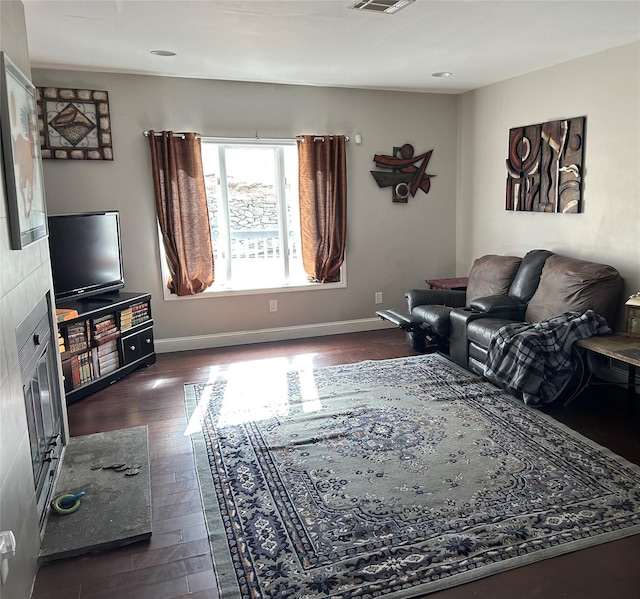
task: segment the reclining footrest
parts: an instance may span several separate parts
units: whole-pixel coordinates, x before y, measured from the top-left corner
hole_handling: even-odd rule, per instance
[[[395,324],[407,333],[407,341],[416,351],[433,351],[442,347],[446,340],[434,335],[430,327],[426,325],[423,319],[407,312],[392,310],[382,310],[375,312],[379,317]]]
[[[392,310],[383,310],[375,312],[379,317],[395,324],[407,332],[419,332],[422,328],[423,320],[414,316],[407,312]]]

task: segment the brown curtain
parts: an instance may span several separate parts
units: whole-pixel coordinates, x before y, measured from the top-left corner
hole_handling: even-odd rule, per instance
[[[303,265],[310,280],[325,283],[340,281],[340,268],[344,260],[346,235],[347,200],[346,155],[346,139],[344,135],[328,136],[303,135],[298,141],[300,210]]]
[[[175,134],[170,131],[155,132],[150,130],[148,135],[150,146],[157,215],[170,272],[170,276],[167,286],[172,293],[182,296],[200,293],[214,282],[214,263],[204,178],[202,165],[200,140],[195,133]]]

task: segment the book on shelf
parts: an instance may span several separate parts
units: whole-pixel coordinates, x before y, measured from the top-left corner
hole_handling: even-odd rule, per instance
[[[80,354],[81,370],[81,377],[82,383],[86,383],[93,379],[92,370],[90,356],[89,352]]]
[[[70,360],[72,377],[73,389],[89,382],[93,379],[93,372],[90,352],[85,352],[73,356]]]
[[[150,319],[149,302],[142,302],[131,306],[122,310],[120,313],[120,329],[124,331]]]
[[[109,354],[117,350],[117,342],[115,338],[111,340],[103,342],[105,343],[99,344],[96,348],[97,352],[99,356]]]
[[[98,335],[94,335],[92,339],[94,345],[99,346],[103,344],[114,340],[120,337],[121,334],[119,330],[115,329],[117,330],[112,330],[106,331]]]
[[[117,351],[112,352],[112,353],[102,356],[99,357],[99,361],[100,365],[108,365],[111,363],[115,362],[119,362],[119,355]]]
[[[136,304],[130,307],[134,316],[138,314],[148,313],[149,310],[147,301],[142,303]]]
[[[69,351],[75,352],[76,351],[81,351],[87,349],[88,345],[87,331],[85,322],[81,322],[70,325],[67,329],[67,336],[69,347]]]
[[[80,380],[78,360],[78,356],[77,355],[70,358],[71,372],[72,384],[72,388],[76,388],[80,384]]]
[[[58,344],[59,352],[63,354],[66,350],[66,346],[64,338],[60,330],[58,332]]]
[[[113,314],[108,314],[100,317],[96,317],[91,319],[94,325],[98,325],[107,322],[113,322],[115,321],[114,316]]]
[[[56,318],[57,322],[63,322],[78,317],[78,313],[76,309],[71,309],[58,308],[56,311]]]
[[[110,365],[114,363],[119,364],[119,357],[117,351],[112,353],[105,356],[100,356],[98,360],[99,364],[101,368]]]
[[[112,314],[91,320],[92,341],[92,345],[100,345],[117,338],[120,334],[114,315]]]
[[[97,327],[115,323],[115,318],[114,314],[109,314],[101,317],[91,318],[92,326]]]
[[[91,360],[93,372],[95,373],[95,376],[100,376],[99,359],[98,353],[96,348],[93,348],[90,353],[91,353]]]
[[[117,352],[114,352],[105,356],[98,356],[97,363],[97,367],[96,371],[98,374],[98,376],[103,376],[119,368],[120,366],[119,360],[119,356]]]
[[[131,307],[128,307],[120,312],[120,326],[121,330],[126,330],[132,327],[133,313]]]
[[[101,363],[104,363],[110,361],[119,357],[119,353],[117,350],[117,348],[113,348],[111,351],[103,354],[99,354],[99,359]]]
[[[100,376],[105,376],[115,371],[119,368],[118,364],[114,362],[110,365],[101,367],[100,372]]]
[[[94,335],[103,333],[107,331],[118,330],[114,320],[110,321],[106,321],[102,323],[96,325],[92,325],[92,330]]]

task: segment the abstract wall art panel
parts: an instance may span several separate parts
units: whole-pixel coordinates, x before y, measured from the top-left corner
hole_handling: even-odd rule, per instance
[[[433,149],[418,155],[414,155],[414,147],[408,143],[398,147],[393,147],[393,155],[374,154],[375,165],[386,170],[370,170],[380,188],[385,187],[392,187],[392,202],[407,203],[410,194],[413,198],[419,188],[426,194],[430,189],[430,179],[435,176],[425,173],[432,155]]]
[[[509,146],[507,162],[506,199],[506,210],[563,213],[577,213],[582,211],[583,170],[586,116],[521,127],[511,129],[509,133]]]

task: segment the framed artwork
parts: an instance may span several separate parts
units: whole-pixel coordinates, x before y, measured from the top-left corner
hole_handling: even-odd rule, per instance
[[[101,90],[94,90],[48,87],[38,87],[36,93],[38,108],[39,128],[43,159],[76,160],[113,160],[112,140],[108,92]]]
[[[35,89],[29,80],[13,63],[4,52],[0,52],[0,120],[4,161],[4,173],[10,225],[12,249],[20,250],[31,243],[47,235],[47,225],[40,145],[38,129]]]

